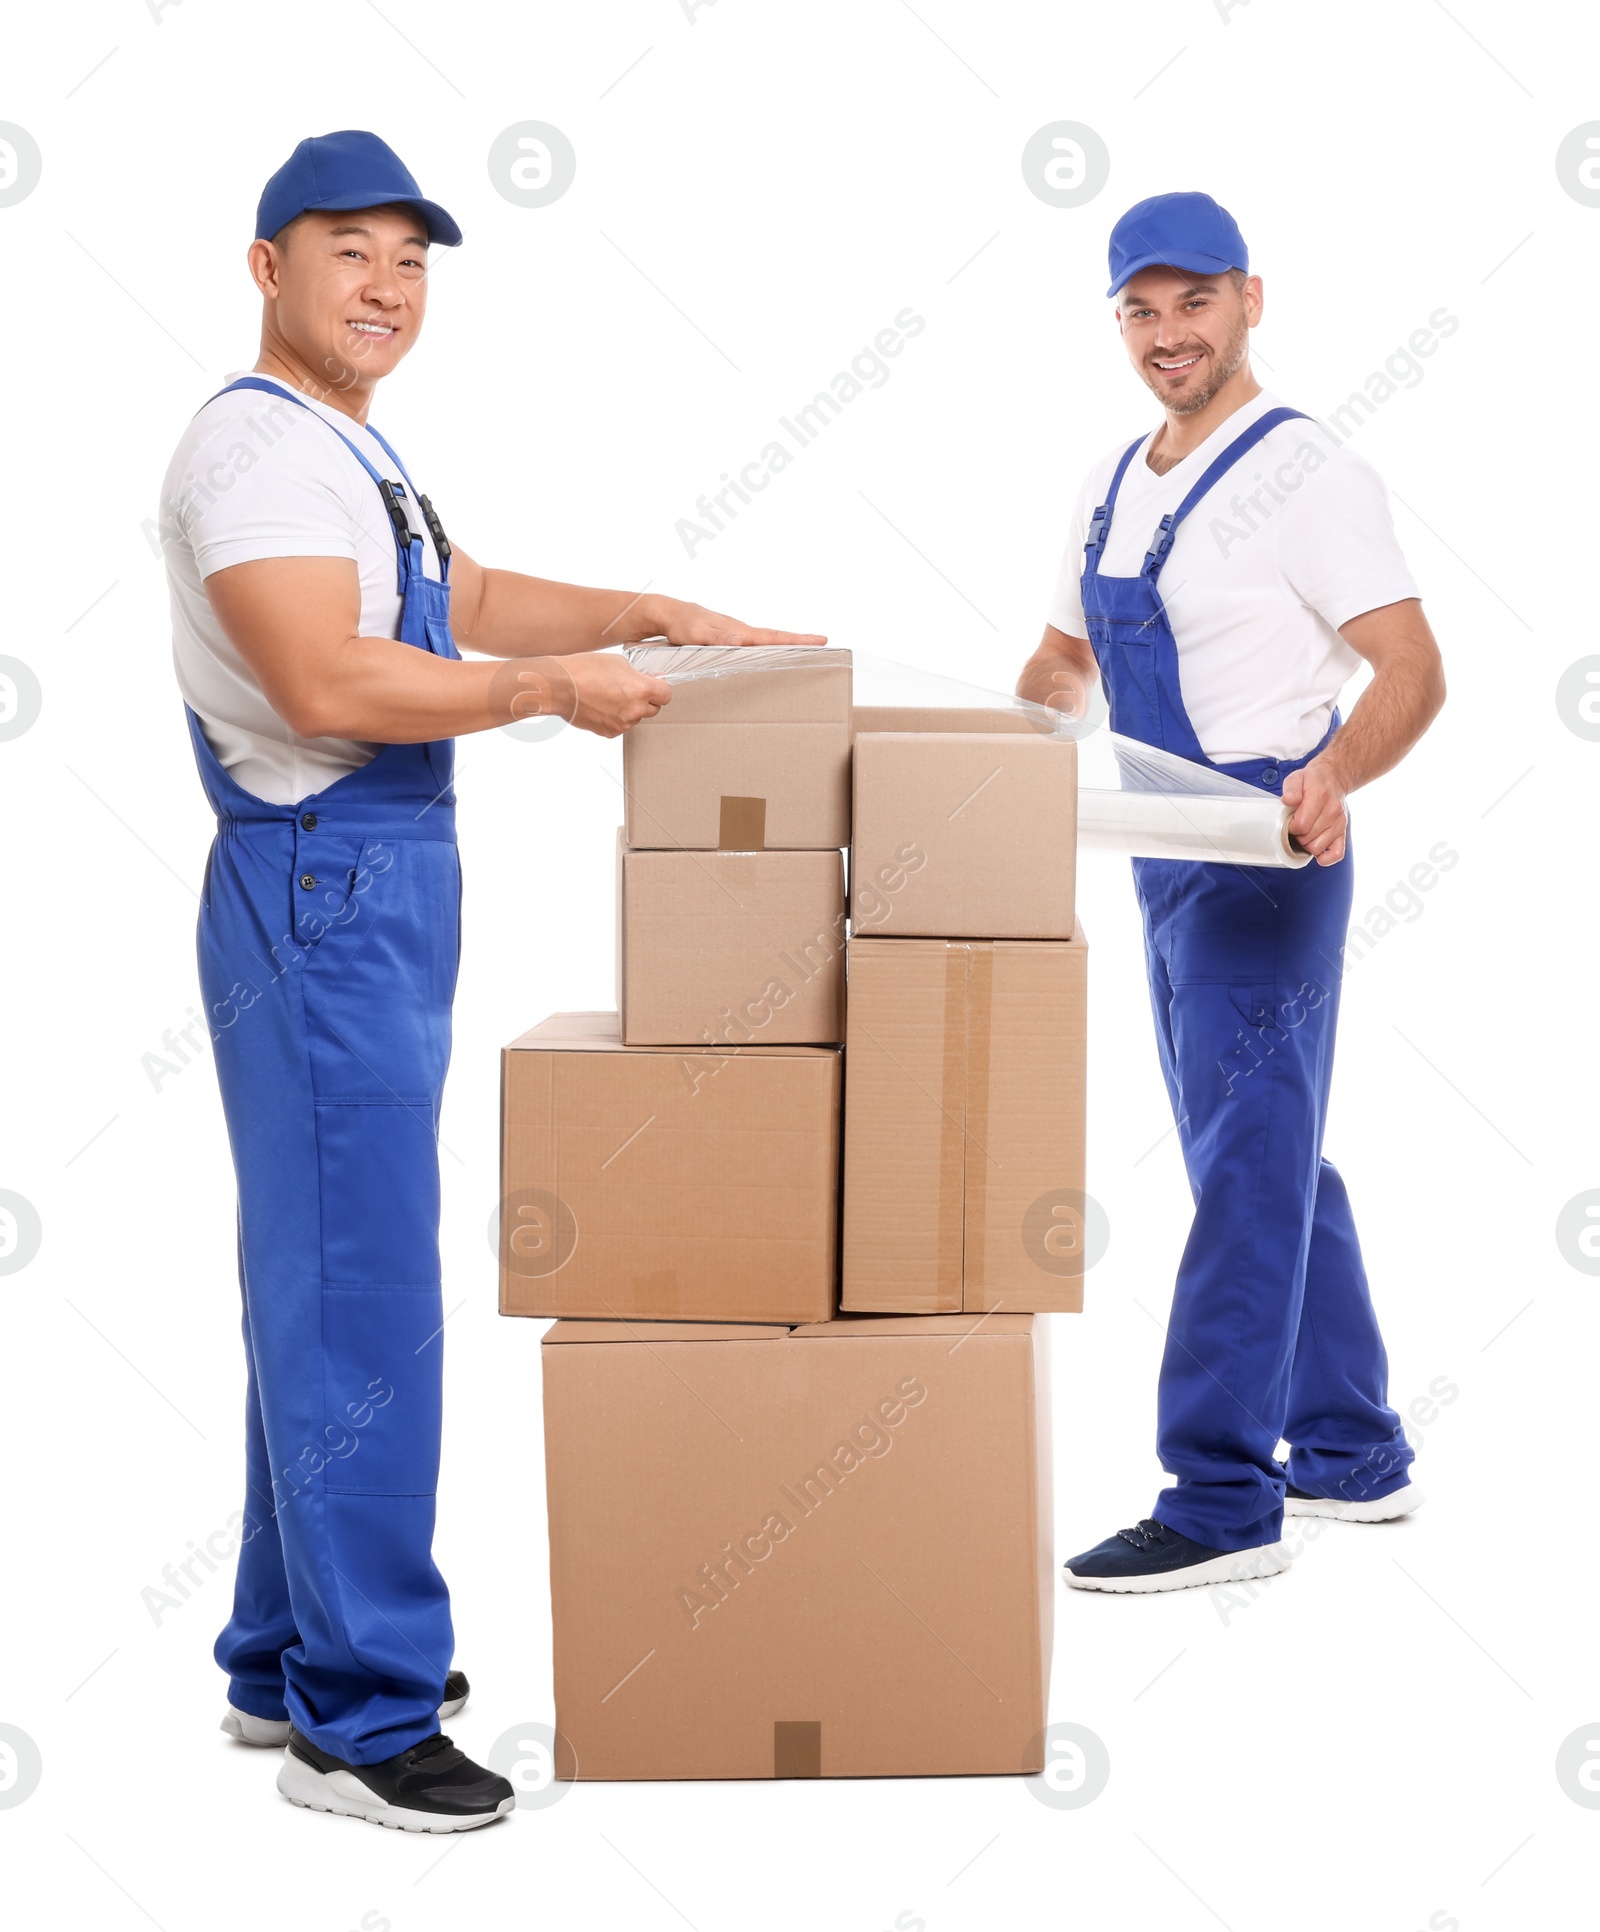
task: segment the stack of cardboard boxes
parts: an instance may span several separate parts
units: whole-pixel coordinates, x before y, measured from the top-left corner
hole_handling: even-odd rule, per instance
[[[1025,1772],[1041,1768],[1051,1632],[1049,1405],[1044,1331],[1032,1311],[1080,1307],[1085,951],[1073,921],[1074,748],[1007,713],[853,712],[847,652],[709,654],[663,712],[624,740],[626,823],[618,848],[618,1013],[554,1015],[504,1052],[501,1312],[558,1318],[543,1347],[559,1776],[603,1779]],[[854,822],[848,940],[843,856]]]

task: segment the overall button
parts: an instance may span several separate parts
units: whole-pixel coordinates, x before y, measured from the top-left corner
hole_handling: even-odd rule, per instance
[[[302,818],[300,822],[303,829],[308,832],[316,830],[319,822],[316,813],[307,813]]]
[[[1261,782],[1269,787],[1278,785],[1280,778],[1280,771],[1275,767],[1269,767],[1261,773]]]
[[[307,873],[300,876],[299,883],[302,889],[309,891],[314,889],[319,882],[314,875]]]

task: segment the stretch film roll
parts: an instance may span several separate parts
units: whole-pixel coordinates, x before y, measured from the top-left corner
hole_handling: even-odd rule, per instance
[[[1128,857],[1229,863],[1295,869],[1309,863],[1309,855],[1292,847],[1287,828],[1290,813],[1277,798],[1248,792],[1239,797],[1185,793],[1080,790],[1078,804],[1078,840],[1080,849],[1104,850]]]

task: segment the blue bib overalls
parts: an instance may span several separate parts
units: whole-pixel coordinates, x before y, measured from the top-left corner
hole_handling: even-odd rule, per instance
[[[1349,850],[1340,864],[1295,870],[1155,860],[1133,862],[1159,1050],[1196,1209],[1179,1270],[1159,1385],[1158,1457],[1176,1483],[1161,1492],[1152,1514],[1170,1528],[1214,1549],[1245,1550],[1279,1540],[1285,1477],[1276,1445],[1290,1443],[1287,1477],[1297,1488],[1350,1501],[1378,1497],[1404,1484],[1413,1453],[1387,1400],[1387,1360],[1371,1302],[1348,1195],[1337,1172],[1321,1155],[1354,870]],[[1157,531],[1137,577],[1107,577],[1099,563],[1123,478],[1143,439],[1122,454],[1107,497],[1091,521],[1081,585],[1087,628],[1108,696],[1113,731],[1209,766],[1183,704],[1176,644],[1158,589],[1159,576],[1183,520],[1219,479],[1277,424],[1301,412],[1273,409],[1225,448]],[[1302,760],[1236,762],[1212,768],[1277,794],[1285,776],[1321,751],[1327,738]]]
[[[208,863],[198,933],[200,975],[236,1172],[247,1372],[247,1497],[233,1613],[215,1648],[234,1707],[262,1718],[291,1719],[317,1746],[350,1763],[381,1762],[434,1733],[453,1645],[448,1593],[431,1555],[441,1425],[442,1359],[437,1128],[459,954],[459,886],[451,742],[384,746],[368,764],[293,805],[269,804],[241,789],[220,765],[191,710],[193,750],[219,825]],[[448,545],[434,525],[444,579],[424,576],[421,516],[385,493],[398,550],[402,642],[456,658],[448,620]],[[279,385],[248,377],[232,385],[300,400]],[[341,437],[381,489],[384,481],[349,440]]]

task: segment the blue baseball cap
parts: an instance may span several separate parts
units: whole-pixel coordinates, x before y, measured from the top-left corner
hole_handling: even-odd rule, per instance
[[[440,205],[423,197],[414,177],[384,140],[369,131],[347,130],[301,140],[286,163],[266,183],[256,213],[256,238],[269,240],[300,213],[311,211],[344,211],[398,204],[406,204],[422,213],[428,241],[454,247],[463,241],[460,227]]]
[[[1136,273],[1156,264],[1213,276],[1231,268],[1247,270],[1249,265],[1246,243],[1233,216],[1210,196],[1200,192],[1175,192],[1146,198],[1129,209],[1114,226],[1109,243],[1109,268],[1112,280],[1107,296],[1115,296]]]

